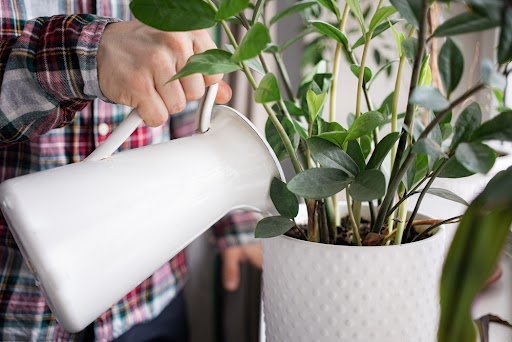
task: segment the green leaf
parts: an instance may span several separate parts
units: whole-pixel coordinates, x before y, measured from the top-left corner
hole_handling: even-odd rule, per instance
[[[475,296],[480,292],[484,284],[494,270],[501,254],[512,222],[512,191],[512,168],[498,173],[488,184],[484,190],[471,204],[465,213],[458,227],[443,267],[441,282],[441,315],[438,336],[438,342],[467,341],[476,341],[476,331],[472,318],[472,308]]]
[[[359,173],[359,168],[349,155],[342,150],[336,145],[328,141],[318,137],[314,137],[307,140],[313,159],[325,167],[341,169],[351,177],[353,177]]]
[[[473,102],[464,109],[459,116],[456,122],[454,129],[454,133],[451,144],[450,149],[455,150],[460,142],[470,142],[470,138],[474,131],[479,127],[481,123],[482,115],[480,107],[478,103]]]
[[[255,230],[255,238],[270,238],[282,235],[295,226],[295,222],[286,217],[278,216],[272,216],[261,219],[258,223]]]
[[[437,28],[432,36],[438,37],[451,36],[455,35],[481,31],[493,28],[499,26],[500,22],[481,15],[476,13],[469,12],[465,12],[461,14],[451,18],[446,21]]]
[[[416,153],[421,154],[426,154],[430,156],[447,158],[447,156],[442,150],[440,145],[436,143],[433,139],[427,138],[423,138],[414,143],[412,150]]]
[[[418,83],[419,86],[427,86],[431,85],[432,80],[432,76],[429,62],[430,56],[430,54],[425,54],[421,67],[420,71],[420,75]]]
[[[321,4],[331,12],[335,14],[338,21],[340,21],[341,17],[337,2],[334,0],[319,0],[317,1]]]
[[[309,89],[306,96],[307,99],[307,103],[310,116],[310,122],[314,122],[316,118],[322,110],[326,100],[326,93],[316,94],[313,90]]]
[[[359,173],[351,184],[349,188],[349,192],[352,198],[358,201],[369,201],[383,197],[385,195],[386,187],[386,182],[384,174],[380,170],[374,169],[364,170]]]
[[[351,11],[359,22],[361,29],[361,31],[364,35],[366,31],[365,27],[364,18],[360,5],[359,0],[346,0],[346,2],[349,6]]]
[[[360,146],[364,156],[365,160],[370,153],[372,149],[372,141],[369,135],[363,135],[359,140]]]
[[[438,146],[439,146],[441,150],[442,140],[442,133],[439,125],[435,125],[429,134],[428,134],[427,138],[431,140]],[[428,157],[428,162],[429,170],[432,170],[437,160],[439,160],[439,157],[445,158],[449,157],[445,155],[440,156],[433,154],[429,154]]]
[[[448,38],[442,47],[438,56],[438,62],[439,70],[443,86],[448,96],[455,90],[461,79],[464,69],[464,58],[461,51],[453,41]]]
[[[462,198],[449,190],[440,188],[428,188],[427,193],[446,199],[462,204],[466,206],[470,205]]]
[[[435,111],[441,111],[448,108],[450,106],[450,102],[441,94],[437,88],[430,86],[420,86],[415,89],[409,100],[410,103],[416,104],[426,108],[431,109]]]
[[[455,158],[451,158],[446,164],[443,170],[438,174],[438,178],[462,178],[470,176],[474,174],[475,173],[468,170],[460,163]]]
[[[421,6],[422,0],[390,0],[391,3],[410,24],[416,28],[419,28],[420,17],[421,13]]]
[[[369,25],[369,30],[370,32],[375,30],[379,24],[385,20],[390,16],[397,12],[397,10],[392,6],[386,6],[378,9],[373,16]]]
[[[372,35],[372,39],[378,36],[394,25],[401,20],[393,19],[391,19],[386,22],[382,23],[376,27]],[[356,42],[352,47],[352,50],[354,50],[360,46],[364,45],[366,35],[362,35]]]
[[[424,177],[426,176],[429,170],[428,160],[428,156],[424,154],[418,154],[415,159],[415,161],[412,165],[407,171],[405,183],[407,189],[409,190],[415,185]]]
[[[172,77],[171,81],[196,73],[200,73],[204,75],[225,74],[241,69],[240,65],[232,61],[231,58],[232,54],[226,51],[218,49],[211,49],[199,54],[193,55],[188,60],[186,65],[174,76]]]
[[[269,32],[266,26],[260,22],[257,22],[249,29],[243,38],[239,46],[236,50],[232,57],[233,61],[239,62],[251,59],[259,55],[271,41],[270,37]]]
[[[512,141],[512,111],[507,111],[499,114],[495,117],[485,122],[479,127],[476,129],[471,137],[471,141],[486,141],[491,140]]]
[[[503,22],[501,25],[498,47],[498,63],[503,64],[509,63],[512,59],[512,6],[508,5],[504,10],[505,12],[503,15]]]
[[[357,140],[348,141],[346,153],[355,161],[358,166],[360,170],[364,170],[366,168],[365,159],[361,148]]]
[[[344,172],[338,169],[332,168],[314,168],[303,171],[292,178],[288,184],[288,189],[299,196],[309,199],[321,199],[331,197],[345,188],[351,181],[350,177]]]
[[[281,20],[293,14],[301,12],[310,7],[319,3],[316,1],[299,1],[301,2],[296,2],[289,6],[285,6],[287,7],[282,11],[276,14],[270,21],[270,25],[272,25]]]
[[[249,0],[221,0],[218,9],[218,11],[215,17],[216,20],[219,21],[225,20],[233,16],[237,15],[243,10],[249,6]]]
[[[415,63],[414,62],[416,55],[418,43],[417,39],[413,37],[410,37],[402,41],[401,46],[402,44],[402,52],[406,57],[411,66]]]
[[[266,139],[276,155],[281,161],[289,157],[285,147],[275,127],[270,119],[268,119],[265,126],[265,133]],[[291,141],[295,151],[299,145],[300,139],[299,133],[295,129],[295,125],[287,118],[283,118],[281,121],[282,125]]]
[[[387,61],[384,65],[379,68],[377,72],[373,75],[372,79],[368,84],[367,88],[370,89],[371,86],[375,80],[382,72],[386,71],[386,73],[391,72],[391,66],[396,63],[399,62],[399,59],[395,59],[393,60]],[[380,112],[383,113],[384,115],[384,112]]]
[[[485,85],[502,90],[504,90],[507,82],[505,76],[502,74],[497,72],[493,64],[490,60],[486,59],[487,60],[482,61],[480,71],[481,71],[482,79]]]
[[[348,41],[345,35],[339,29],[332,25],[328,23],[318,20],[311,20],[307,22],[312,25],[319,32],[333,39],[344,46],[348,46]]]
[[[384,115],[376,111],[372,111],[360,115],[348,129],[348,133],[347,140],[353,140],[370,133],[387,119],[384,116]]]
[[[289,218],[293,218],[297,216],[299,208],[298,199],[292,192],[288,190],[286,183],[285,183],[279,179],[274,177],[271,183],[270,192],[270,196],[275,207],[279,214],[285,217]]]
[[[346,132],[327,132],[319,134],[314,137],[316,137],[329,141],[334,144],[341,148],[343,145],[345,141],[348,134],[348,132],[344,131]]]
[[[246,65],[253,70],[260,74],[264,76],[266,73],[263,68],[263,67],[256,57],[252,59],[244,61]],[[225,44],[226,50],[230,52],[230,53],[234,53],[235,52],[235,48],[230,44]]]
[[[215,12],[204,0],[175,0],[171,1],[163,0],[155,0],[151,1],[143,0],[133,0],[130,4],[130,9],[133,14],[138,20],[147,25],[165,31],[190,31],[212,27],[216,24],[215,17]]]
[[[460,143],[456,150],[455,155],[457,159],[464,167],[470,171],[475,172],[486,174],[493,166],[497,156],[495,151],[487,145],[479,143]]]
[[[377,145],[365,169],[378,169],[398,139],[401,133],[398,132],[391,132],[381,139]]]
[[[267,73],[260,82],[257,89],[254,92],[254,98],[255,102],[260,103],[265,103],[277,101],[281,100],[281,96],[277,79],[273,73]]]
[[[442,141],[444,141],[448,139],[452,134],[453,132],[453,128],[451,124],[449,123],[440,123],[439,125],[441,130],[442,136]]]
[[[365,83],[368,83],[372,78],[372,74],[371,69],[365,66],[363,78]],[[359,76],[360,70],[360,66],[355,64],[351,64],[353,65],[350,65],[350,69],[354,75],[358,78]]]

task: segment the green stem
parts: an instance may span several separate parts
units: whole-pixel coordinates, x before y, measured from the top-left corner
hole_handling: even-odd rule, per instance
[[[282,59],[282,57],[281,53],[273,53],[274,57],[276,61],[280,75],[284,83],[286,92],[288,97],[290,101],[294,101],[295,96],[294,95],[289,75],[287,71],[287,69]]]
[[[410,237],[412,225],[420,206],[423,199],[432,184],[439,173],[444,169],[448,162],[454,158],[454,155],[449,158],[444,160],[442,163],[433,174],[428,183],[427,183],[422,191],[419,196],[414,209],[409,218],[409,219],[406,230],[405,237],[406,241],[408,241]]]
[[[372,227],[372,232],[378,232],[384,223],[385,217],[401,181],[403,175],[410,166],[413,160],[406,160],[401,168],[399,163],[394,163],[390,177],[391,180],[379,211],[374,227]],[[421,65],[425,49],[426,26],[427,22],[428,0],[422,0],[421,9],[420,24],[418,34],[418,45],[415,58],[411,77],[411,81],[409,91],[409,97],[411,96],[418,83]],[[407,143],[407,132],[414,117],[414,105],[408,102],[404,121],[404,125],[399,142],[395,161],[396,160],[401,160]],[[400,176],[399,171],[405,167]],[[411,150],[410,156],[415,155]]]
[[[406,221],[407,217],[407,200],[402,203],[403,204],[399,207],[398,218],[399,222],[398,222],[396,235],[395,236],[394,243],[395,245],[399,245],[401,244],[405,226]]]
[[[359,233],[358,226],[354,217],[354,214],[352,209],[351,200],[348,190],[348,186],[345,190],[346,192],[347,207],[352,228],[353,234],[353,242],[359,246],[362,246],[361,239]]]
[[[458,222],[457,220],[460,220],[462,217],[462,215],[458,216],[456,216],[437,223],[424,230],[424,231],[416,236],[411,242],[414,242],[419,240],[429,233],[434,229],[444,224],[450,224]]]

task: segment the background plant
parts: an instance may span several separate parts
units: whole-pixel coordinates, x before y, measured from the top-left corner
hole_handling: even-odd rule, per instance
[[[336,211],[336,195],[345,188],[354,245],[369,244],[363,239],[371,237],[372,244],[407,243],[417,239],[412,228],[423,198],[428,193],[466,204],[464,200],[449,190],[431,187],[436,177],[457,178],[490,171],[498,155],[486,142],[493,140],[512,140],[512,111],[503,104],[508,62],[512,59],[512,2],[497,0],[467,0],[467,11],[444,22],[430,35],[427,29],[427,15],[433,0],[391,0],[389,5],[380,0],[373,9],[363,10],[359,1],[307,0],[292,2],[281,12],[269,19],[263,15],[266,1],[232,0],[135,0],[130,4],[134,15],[144,23],[162,30],[180,31],[221,26],[231,43],[223,49],[215,49],[193,56],[172,80],[195,73],[211,74],[243,71],[254,90],[254,100],[262,105],[268,114],[266,137],[280,160],[290,158],[296,175],[287,183],[277,179],[272,182],[270,195],[280,215],[261,219],[256,232],[257,237],[273,237],[295,229],[311,242],[335,243],[340,219]],[[503,190],[511,180],[509,171],[499,174],[467,210],[450,253],[442,286],[443,312],[439,341],[475,340],[469,305],[496,262],[512,218],[506,209],[511,207],[510,194]],[[485,60],[481,66],[481,78],[459,97],[452,96],[462,77],[464,58],[453,36],[499,27],[496,64]],[[315,64],[303,77],[297,92],[293,91],[282,53],[296,40],[308,36],[313,37],[313,48],[331,43],[335,51],[316,49],[309,60]],[[346,60],[358,81],[353,113],[336,113],[336,98],[339,65]],[[386,61],[375,73],[366,66],[373,39],[383,34],[392,34],[396,41],[396,61]],[[302,15],[305,23],[293,40],[280,45],[274,43],[268,29],[289,15]],[[451,114],[481,89],[491,89],[496,99],[498,114],[484,123],[478,102],[466,104],[455,121]],[[369,89],[374,79],[383,75],[394,63],[397,67],[394,91],[378,106],[372,100]],[[361,202],[368,202],[371,214],[370,233],[360,237]],[[305,200],[309,217],[306,231],[299,230],[295,221],[300,198]],[[348,19],[354,21],[359,29],[358,39],[349,42],[345,30]],[[248,31],[240,41],[236,41],[227,22],[236,22]],[[432,85],[431,59],[437,59],[442,85]],[[400,83],[405,67],[411,67],[410,89],[401,89]],[[414,194],[419,194],[410,218],[406,221],[407,201]],[[437,39],[443,44],[438,53],[431,54],[429,42]],[[407,94],[407,108],[399,108],[399,93]],[[425,234],[441,224],[456,221],[458,216],[431,225]],[[277,69],[270,70],[265,57],[275,58]],[[347,118],[347,127],[336,121],[336,117]],[[329,20],[319,20],[321,12],[329,14]],[[262,74],[261,81],[256,82],[253,72]],[[389,133],[381,134],[383,128],[389,126]],[[327,101],[330,113],[323,113]],[[485,229],[485,225],[494,225],[494,229]],[[465,291],[457,291],[463,282]],[[467,255],[468,250],[475,251],[474,255]]]

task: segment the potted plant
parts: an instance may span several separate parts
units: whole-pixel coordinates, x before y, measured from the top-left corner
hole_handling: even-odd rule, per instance
[[[458,221],[461,216],[432,219],[418,214],[424,196],[428,193],[462,203],[466,202],[451,191],[430,186],[437,177],[461,177],[489,171],[498,155],[486,142],[512,139],[512,111],[503,104],[507,66],[512,58],[512,5],[510,1],[488,0],[467,0],[465,10],[429,33],[427,19],[432,0],[391,0],[388,6],[381,0],[368,10],[363,10],[359,1],[307,0],[293,2],[270,19],[263,15],[267,1],[231,0],[132,0],[131,10],[140,21],[162,30],[179,31],[221,26],[231,43],[223,49],[215,49],[193,56],[172,80],[195,73],[211,74],[243,71],[254,90],[254,101],[261,104],[268,114],[266,137],[279,159],[290,158],[295,174],[289,181],[274,179],[269,193],[280,215],[265,218],[259,222],[255,235],[264,239],[264,299],[268,341],[316,340],[387,341],[433,341],[438,334],[440,341],[470,341],[476,337],[469,310],[471,300],[490,273],[505,239],[504,232],[510,223],[510,193],[503,187],[511,182],[511,170],[500,173],[468,209],[449,255],[442,284],[443,310],[439,324],[439,280],[444,259],[444,224]],[[282,52],[294,41],[279,45],[273,42],[269,28],[286,16],[301,14],[305,21],[294,40],[310,35],[334,45],[334,53],[319,62],[304,76],[296,93],[290,84]],[[453,36],[494,28],[500,27],[496,62],[484,61],[481,66],[481,78],[460,95],[453,95],[462,77],[464,58]],[[358,81],[352,114],[336,112],[336,89],[344,86],[337,81],[340,63],[348,63]],[[367,68],[370,47],[377,36],[391,33],[396,39],[395,61],[386,62],[376,73]],[[392,66],[396,68],[393,91],[379,107],[371,100],[369,84]],[[469,100],[482,89],[491,89],[496,99],[498,114],[483,123],[479,103]],[[241,24],[247,31],[239,42],[234,38],[229,23]],[[437,60],[441,84],[433,85],[430,63]],[[354,21],[359,30],[355,39],[346,33],[347,21]],[[410,68],[409,90],[400,87],[404,68]],[[477,224],[496,224],[500,229],[474,229]],[[270,70],[265,57],[274,57],[277,71]],[[405,109],[399,106],[399,94],[408,97]],[[408,211],[407,202],[418,193],[413,210]],[[346,201],[338,203],[337,195],[344,190]],[[433,40],[442,46],[439,51],[431,50]],[[263,76],[257,83],[251,69]],[[299,212],[299,199],[304,199],[303,210]],[[478,276],[469,271],[479,265]],[[454,110],[461,111],[456,119],[451,115]],[[492,254],[484,249],[490,246],[495,247]],[[467,255],[468,248],[479,252]],[[328,113],[323,113],[328,101]]]

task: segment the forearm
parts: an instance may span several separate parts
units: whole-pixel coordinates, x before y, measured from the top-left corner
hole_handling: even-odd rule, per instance
[[[90,15],[81,15],[65,16],[61,15],[48,18],[40,18],[29,21],[25,24],[22,34],[18,38],[2,39],[0,46],[0,146],[15,143],[41,135],[53,128],[63,126],[72,120],[75,112],[84,108],[92,99],[103,96],[99,87],[96,65],[96,54],[105,25],[118,20],[97,17]]]

